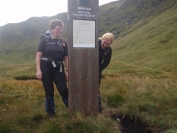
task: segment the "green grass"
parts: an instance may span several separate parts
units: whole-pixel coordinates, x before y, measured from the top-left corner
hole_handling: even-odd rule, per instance
[[[102,98],[105,102],[105,106],[109,105],[110,100],[110,96],[113,100],[112,104],[117,108],[118,112],[120,112],[127,115],[134,115],[140,118],[152,128],[152,129],[157,130],[164,130],[177,127],[177,122],[175,118],[176,118],[177,114],[177,96],[176,98],[177,90],[177,81],[176,77],[163,77],[159,76],[151,77],[146,75],[144,76],[139,77],[139,75],[128,73],[123,73],[125,74],[120,74],[112,76],[109,75],[104,78],[101,86]],[[117,96],[117,98],[114,97]]]
[[[119,124],[108,116],[116,114],[122,114],[139,118],[148,125],[151,130],[156,131],[166,131],[168,132],[175,131],[177,126],[177,122],[175,118],[177,115],[177,100],[176,96],[177,90],[177,81],[175,72],[167,72],[150,68],[146,68],[122,62],[118,62],[113,60],[108,68],[104,72],[102,82],[100,88],[103,107],[103,114],[96,117],[86,117],[77,112],[71,120],[67,109],[61,101],[61,98],[55,89],[56,112],[57,116],[55,120],[51,121],[47,118],[44,106],[44,91],[41,82],[36,80],[14,80],[14,77],[21,75],[26,76],[35,75],[35,66],[29,64],[23,65],[5,64],[1,65],[0,70],[5,72],[0,74],[0,113],[2,114],[0,127],[2,132],[68,132],[101,132],[110,133],[120,131]]]
[[[106,133],[115,133],[119,132],[119,126],[116,121],[115,121],[110,118],[103,115],[98,115],[97,117],[87,116],[87,117],[80,113],[76,113],[71,118],[67,109],[61,100],[61,98],[56,89],[55,90],[56,118],[51,120],[47,117],[47,113],[45,112],[44,103],[44,92],[43,87],[41,82],[37,80],[13,80],[15,74],[21,73],[25,70],[30,70],[25,67],[30,68],[29,65],[11,65],[7,66],[1,67],[2,71],[5,67],[7,75],[0,75],[0,111],[1,115],[0,120],[1,121],[0,126],[0,132],[7,133],[31,132],[38,133],[44,132],[49,133],[53,132],[60,133],[72,133],[78,132],[95,133],[99,132]],[[31,74],[35,72],[31,67],[31,73]],[[21,72],[20,70],[21,67]]]

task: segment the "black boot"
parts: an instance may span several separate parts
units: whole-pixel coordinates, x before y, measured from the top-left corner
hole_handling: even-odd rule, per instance
[[[66,107],[68,107],[68,98],[62,98],[62,100]]]
[[[48,117],[49,116],[50,117],[55,115],[54,109],[55,111],[54,102],[54,98],[47,97],[45,100],[45,105]]]
[[[102,108],[101,104],[100,91],[99,90],[98,99],[99,104],[98,102],[99,106],[99,113],[102,113]]]
[[[49,111],[48,110],[47,115],[49,118],[54,118],[56,116],[54,111]]]

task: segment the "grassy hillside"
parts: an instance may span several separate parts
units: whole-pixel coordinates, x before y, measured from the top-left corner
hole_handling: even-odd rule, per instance
[[[131,34],[127,34],[126,36],[121,36],[114,44],[114,56],[113,60],[118,60],[129,63],[139,66],[156,69],[160,69],[166,71],[176,71],[177,69],[177,51],[176,53],[177,48],[176,44],[177,40],[177,31],[175,27],[177,27],[177,24],[175,23],[177,19],[177,9],[175,4],[173,7],[172,7],[167,11],[162,14],[159,15],[151,21],[144,25],[140,28],[135,31],[132,31]],[[142,20],[141,20],[132,27],[132,28],[137,27]],[[171,13],[174,12],[174,14]]]
[[[166,71],[176,71],[177,66],[176,57],[177,59],[176,44],[175,44],[177,37],[176,25],[177,15],[177,5],[175,0],[152,0],[148,1],[144,0],[119,0],[121,1],[112,2],[108,4],[104,5],[99,8],[99,36],[106,32],[111,32],[115,34],[116,40],[113,45],[114,57],[113,55],[112,63],[116,64],[117,61],[125,62],[128,63],[146,68],[158,69]],[[68,27],[67,18],[67,13],[63,13],[52,17],[31,18],[21,23],[15,24],[8,24],[4,26],[0,27],[0,61],[8,63],[34,63],[35,53],[39,42],[40,34],[44,33],[48,28],[49,21],[55,18],[58,18],[64,21],[65,25],[63,36],[64,39],[67,40]]]
[[[121,0],[123,1],[115,2],[105,6],[107,10],[104,10],[104,6],[100,8],[100,35],[105,32],[110,31],[114,33],[116,37],[115,43],[113,45],[113,55],[112,64],[117,67],[112,68],[115,69],[120,69],[118,66],[118,61],[126,63],[130,65],[135,65],[138,67],[143,67],[144,69],[149,68],[166,71],[177,71],[177,51],[176,53],[177,48],[176,44],[177,38],[177,31],[175,27],[177,27],[177,6],[176,1],[172,0],[167,1],[163,0],[152,0],[148,1],[142,0],[126,0],[128,1]]]
[[[67,25],[66,19],[67,17],[67,13],[62,13],[52,17],[41,17],[43,18],[35,17],[31,18],[23,22],[15,24],[8,24],[4,26],[0,27],[0,60],[1,62],[12,63],[33,63],[35,56],[36,51],[40,40],[40,35],[45,33],[48,28],[49,30],[49,23],[52,19],[56,18],[60,19]],[[63,33],[63,38],[66,39],[66,34],[67,36],[66,30],[67,32],[67,27],[66,25],[65,30]]]

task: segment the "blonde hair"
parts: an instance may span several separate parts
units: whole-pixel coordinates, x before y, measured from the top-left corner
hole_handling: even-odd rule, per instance
[[[114,41],[114,35],[112,33],[108,32],[108,33],[103,34],[101,38],[99,39],[103,40],[102,39],[111,41],[112,44]]]
[[[55,19],[51,21],[49,25],[50,30],[51,29],[55,29],[54,28],[59,25],[60,27],[64,27],[64,23],[60,20],[59,19]]]

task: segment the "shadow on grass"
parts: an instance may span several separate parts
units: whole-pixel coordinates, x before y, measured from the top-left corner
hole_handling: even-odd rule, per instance
[[[13,78],[16,80],[39,80],[35,77],[37,76],[17,76]]]

